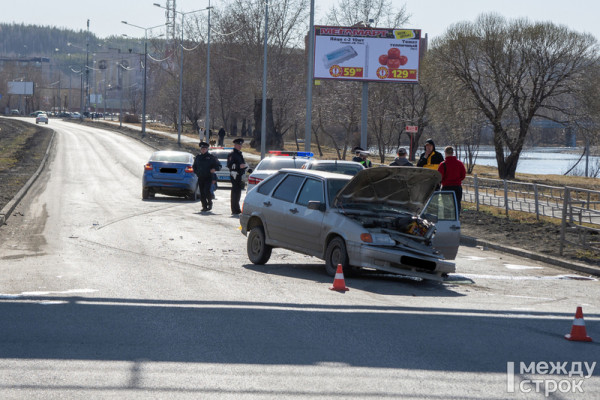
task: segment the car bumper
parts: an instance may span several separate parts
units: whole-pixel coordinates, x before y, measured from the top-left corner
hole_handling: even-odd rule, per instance
[[[360,243],[349,243],[347,247],[351,265],[366,268],[370,268],[387,272],[422,277],[429,279],[437,277],[441,278],[442,275],[455,272],[456,268],[454,263],[444,260],[433,255],[429,256],[398,249],[367,245]]]

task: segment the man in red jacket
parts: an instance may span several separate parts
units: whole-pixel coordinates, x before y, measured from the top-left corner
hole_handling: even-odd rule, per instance
[[[445,149],[445,160],[439,165],[438,170],[442,176],[441,184],[442,188],[441,190],[454,191],[456,196],[459,215],[461,210],[462,189],[461,185],[466,176],[466,170],[464,164],[454,156],[454,152],[453,147],[447,146]]]

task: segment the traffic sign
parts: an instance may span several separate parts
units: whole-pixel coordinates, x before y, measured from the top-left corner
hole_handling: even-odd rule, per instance
[[[418,126],[406,126],[405,129],[406,132],[411,133],[417,133],[418,131]]]

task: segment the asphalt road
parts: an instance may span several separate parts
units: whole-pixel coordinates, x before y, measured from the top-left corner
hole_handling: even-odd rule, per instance
[[[511,382],[506,363],[565,363],[568,373],[574,365],[591,365],[599,360],[599,344],[566,341],[562,336],[571,330],[576,307],[582,305],[588,336],[600,341],[599,281],[545,264],[473,247],[460,248],[456,272],[443,284],[382,275],[367,275],[346,279],[349,292],[334,292],[321,260],[276,249],[267,266],[249,264],[238,220],[230,216],[228,189],[218,190],[213,213],[200,214],[201,203],[163,196],[146,202],[141,199],[142,168],[152,150],[141,143],[119,134],[55,120],[50,126],[57,131],[50,163],[0,231],[0,399],[90,398],[129,398],[344,399],[348,398],[465,399],[545,398],[533,385],[521,385],[525,380],[542,379],[541,391],[552,387],[551,380],[580,379],[583,393],[555,393],[553,398],[596,399],[600,390],[600,367],[596,365],[590,378],[518,371]]]

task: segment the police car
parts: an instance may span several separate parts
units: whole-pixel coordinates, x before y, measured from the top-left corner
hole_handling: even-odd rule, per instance
[[[227,157],[229,153],[233,150],[233,147],[209,147],[209,152],[213,155],[217,157],[221,165],[221,170],[216,172],[217,178],[217,183],[226,183],[230,184],[230,172],[227,166]]]
[[[275,173],[281,169],[286,168],[300,169],[306,163],[314,159],[314,154],[310,152],[280,151],[269,151],[268,156],[263,159],[259,163],[249,176],[247,183],[247,190],[248,192],[267,177]]]

